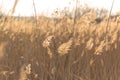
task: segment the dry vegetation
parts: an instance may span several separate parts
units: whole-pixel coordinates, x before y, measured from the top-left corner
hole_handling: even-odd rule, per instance
[[[76,23],[74,24],[73,25],[73,20],[66,17],[61,18],[56,21],[55,19],[49,19],[44,17],[40,17],[37,22],[37,26],[34,20],[23,19],[19,20],[11,18],[4,18],[4,17],[0,19],[0,80],[120,80],[120,19],[118,15],[118,17],[114,19],[110,19],[110,22],[108,28],[106,27],[107,23],[107,17],[106,17],[99,23],[95,22],[96,16],[97,15],[93,12],[95,11],[84,14],[80,19],[76,19]]]

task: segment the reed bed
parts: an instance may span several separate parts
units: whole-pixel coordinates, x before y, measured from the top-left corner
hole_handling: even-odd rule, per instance
[[[39,17],[39,19],[37,19],[37,27],[35,21],[32,19],[24,18],[26,19],[5,18],[4,17],[0,19],[0,80],[120,80],[120,25],[120,20],[119,16],[116,18],[110,19],[110,22],[108,28],[106,28],[107,22],[108,17],[104,17],[102,21],[98,23],[94,20],[97,18],[95,13],[91,12],[93,13],[87,13],[80,18],[75,20],[76,21],[75,25],[73,19],[66,17],[60,19],[56,19],[58,20],[43,17]]]

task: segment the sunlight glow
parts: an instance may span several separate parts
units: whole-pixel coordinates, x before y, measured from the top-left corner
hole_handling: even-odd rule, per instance
[[[74,1],[72,0],[58,0],[60,1],[56,0],[34,0],[35,2],[36,9],[37,13],[37,15],[41,14],[48,15],[50,16],[53,11],[57,8],[59,8],[61,10],[65,8],[66,7],[70,7],[70,9],[73,9],[75,6],[75,0]],[[12,15],[17,16],[29,16],[34,15],[33,0],[19,0],[19,1],[16,7],[15,13]],[[113,0],[108,0],[110,1],[106,0],[80,0],[80,4],[82,5],[86,4],[91,7],[98,8],[106,8],[104,9],[110,10],[112,3]],[[0,7],[3,12],[7,14],[9,14],[9,13],[11,10],[14,4],[14,1],[16,0],[0,0]],[[120,0],[115,0],[114,6],[112,12],[114,13],[120,11],[120,5],[119,7],[120,1]]]

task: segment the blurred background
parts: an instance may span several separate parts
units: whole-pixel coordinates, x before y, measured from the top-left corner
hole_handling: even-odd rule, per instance
[[[34,1],[35,6],[36,10],[36,14],[39,15],[43,14],[41,15],[51,16],[52,13],[56,10],[62,10],[66,8],[70,9],[68,10],[73,10],[75,8],[76,4],[76,0],[52,0],[52,1],[50,0],[0,0],[0,8],[3,13],[11,15],[11,13],[9,12],[13,9],[15,1],[17,1],[17,4],[15,8],[14,14],[12,14],[12,15],[17,16],[30,16],[34,15],[34,10],[33,1]],[[79,1],[78,5],[79,4],[83,6],[87,6],[86,5],[93,8],[97,8],[101,9],[104,8],[108,10],[110,10],[112,3],[113,0],[108,0],[110,1],[106,0],[77,0]],[[115,0],[114,2],[114,6],[112,10],[112,13],[116,13],[116,12],[120,11],[120,5],[119,7],[120,1],[120,0]]]

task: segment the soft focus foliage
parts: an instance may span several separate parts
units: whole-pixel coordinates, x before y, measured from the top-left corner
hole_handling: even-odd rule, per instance
[[[91,9],[90,11],[86,12],[75,20],[75,25],[73,19],[67,16],[64,16],[60,18],[47,18],[42,16],[37,18],[37,22],[36,24],[36,19],[33,17],[29,18],[25,17],[24,18],[14,17],[2,17],[0,20],[0,66],[0,79],[3,80],[9,79],[10,80],[23,80],[27,79],[32,80],[120,80],[120,53],[120,17],[119,15],[110,17],[110,22],[108,27],[106,26],[107,24],[108,16],[102,16],[102,17],[101,21],[97,21],[98,17],[95,10]]]

